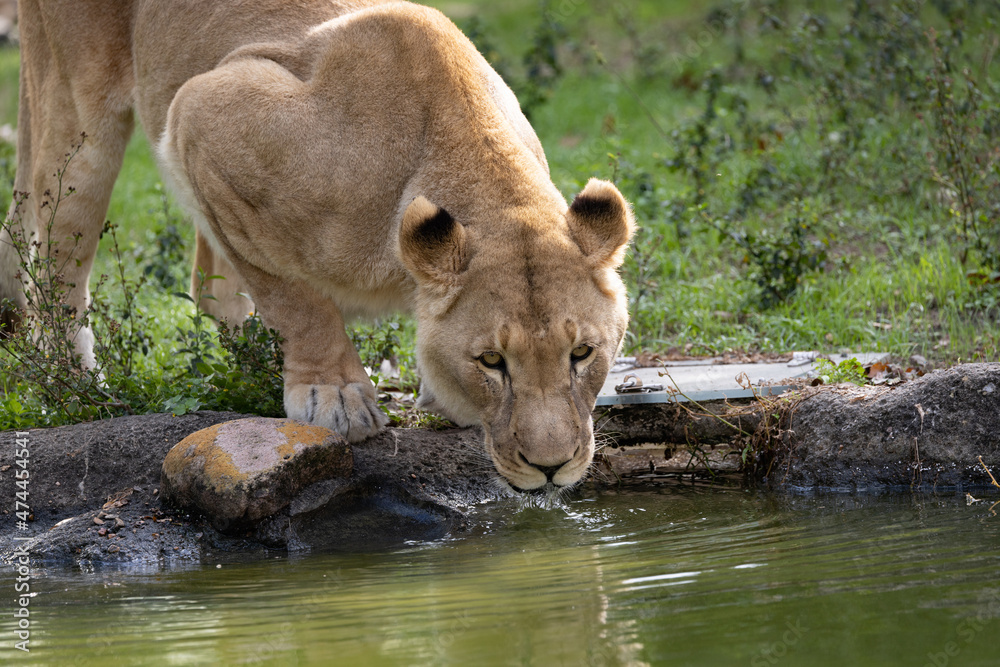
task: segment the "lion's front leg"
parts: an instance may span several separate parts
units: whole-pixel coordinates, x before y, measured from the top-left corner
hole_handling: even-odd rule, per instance
[[[286,308],[275,322],[284,339],[284,404],[287,417],[326,427],[343,435],[351,442],[358,442],[381,431],[388,424],[388,418],[377,405],[375,389],[364,368],[357,352],[346,333],[341,313],[332,302],[316,295],[317,301],[304,308]],[[269,318],[260,302],[262,319],[268,322]]]
[[[284,400],[286,415],[291,418],[329,428],[341,434],[351,442],[358,442],[379,432],[387,425],[388,419],[377,404],[375,389],[364,368],[357,352],[346,333],[342,315],[334,303],[300,281],[281,279],[238,260],[232,263],[248,286],[264,324],[278,330],[283,338],[284,370]]]
[[[368,379],[343,385],[316,383],[291,384],[286,375],[284,399],[286,414],[290,418],[326,427],[341,434],[351,442],[358,442],[379,432],[388,422],[388,418],[377,406],[372,383]]]
[[[387,425],[388,419],[378,406],[374,386],[364,370],[359,356],[346,333],[341,315],[332,302],[326,301],[322,309],[309,308],[307,312],[285,312],[276,319],[277,327],[284,338],[284,404],[287,417],[326,427],[338,432],[351,442],[358,442],[379,432]],[[263,307],[261,313],[265,323],[272,321]]]
[[[378,406],[374,387],[363,367],[359,356],[346,333],[342,316],[335,305],[304,286],[297,285],[286,293],[291,300],[274,309],[258,301],[261,316],[265,323],[278,329],[284,339],[284,404],[287,417],[329,428],[344,436],[351,442],[358,442],[381,431],[388,424],[388,419]],[[305,300],[299,298],[306,289],[316,297]],[[278,311],[272,320],[271,311]]]

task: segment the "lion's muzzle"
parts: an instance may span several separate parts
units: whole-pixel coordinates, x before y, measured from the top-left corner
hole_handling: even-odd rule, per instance
[[[577,410],[557,410],[535,409],[520,415],[515,415],[507,429],[485,427],[487,447],[497,471],[518,491],[530,491],[543,488],[550,484],[556,487],[573,486],[585,476],[593,457],[594,446],[591,418],[579,419]]]

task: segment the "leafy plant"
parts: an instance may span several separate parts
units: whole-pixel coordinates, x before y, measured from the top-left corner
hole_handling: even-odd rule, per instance
[[[542,0],[540,9],[541,19],[533,34],[531,46],[522,58],[525,71],[525,79],[518,87],[520,104],[525,115],[530,119],[533,112],[550,98],[552,91],[563,74],[563,68],[559,58],[558,45],[566,39],[566,32],[562,24],[557,21],[551,11],[552,0]]]
[[[217,358],[217,342],[210,328],[211,324],[215,322],[215,318],[201,309],[200,304],[202,299],[215,300],[215,296],[204,294],[204,285],[211,280],[225,280],[223,275],[206,276],[202,267],[197,268],[198,285],[194,297],[184,292],[175,292],[172,296],[191,302],[194,306],[194,312],[187,316],[191,324],[190,328],[177,326],[177,341],[181,346],[177,351],[179,355],[187,355],[187,373],[196,378],[206,374],[205,366]]]
[[[818,377],[826,384],[851,383],[859,385],[867,384],[867,376],[864,368],[856,358],[848,358],[836,365],[830,359],[819,359],[814,362],[814,369]]]
[[[358,351],[364,366],[376,372],[384,359],[394,363],[401,346],[400,333],[400,322],[398,317],[393,317],[382,321],[377,321],[371,324],[357,324],[349,328],[348,335]]]
[[[176,369],[173,384],[179,391],[164,401],[162,409],[178,415],[201,409],[231,410],[267,416],[280,416],[283,412],[283,394],[281,338],[277,330],[265,327],[256,313],[239,325],[231,326],[225,321],[217,322],[217,334],[211,325],[216,319],[201,309],[201,300],[215,298],[202,292],[207,281],[224,278],[220,276],[207,276],[198,268],[198,288],[194,297],[180,291],[173,296],[194,304],[194,312],[188,315],[191,327],[177,327],[177,339],[181,346],[177,356],[183,359],[184,366]]]
[[[775,234],[766,229],[757,234],[742,230],[730,232],[730,237],[736,245],[746,252],[744,262],[750,266],[750,277],[759,288],[757,300],[761,308],[768,309],[785,302],[796,292],[804,276],[808,273],[822,268],[827,258],[826,243],[812,239],[813,223],[800,209]]]
[[[182,228],[182,223],[171,213],[169,201],[163,188],[159,185],[158,189],[161,205],[159,223],[150,235],[153,251],[146,254],[142,262],[143,274],[164,289],[173,289],[183,281],[182,277],[187,257],[187,246]]]
[[[173,385],[182,388],[179,392],[163,401],[162,410],[181,415],[198,409],[227,410],[272,417],[283,416],[283,392],[281,338],[276,330],[266,328],[255,313],[239,325],[231,328],[224,320],[218,324],[218,347],[208,356],[203,357],[197,366],[198,373],[187,377],[178,377]]]
[[[230,328],[224,320],[219,325],[219,340],[221,348],[228,354],[225,384],[217,383],[223,393],[229,392],[226,408],[268,416],[279,416],[283,414],[283,381],[281,373],[283,364],[281,344],[283,340],[275,329],[265,327],[257,314],[253,314],[239,326]]]
[[[155,271],[143,270],[137,279],[128,272],[116,226],[107,222],[101,234],[110,237],[115,291],[107,289],[112,279],[103,273],[96,282],[87,308],[81,313],[67,305],[70,288],[63,274],[68,263],[74,261],[79,234],[62,244],[51,232],[60,205],[76,191],[63,183],[69,165],[81,149],[85,136],[68,154],[57,175],[55,192],[45,192],[41,208],[47,215],[42,235],[23,232],[21,212],[28,195],[15,192],[15,205],[2,226],[21,264],[17,278],[23,282],[28,308],[20,313],[21,327],[6,334],[0,356],[0,429],[59,425],[125,414],[138,414],[164,410],[178,414],[200,409],[233,410],[271,416],[283,414],[283,397],[281,339],[275,330],[266,328],[255,315],[236,328],[220,323],[217,332],[211,317],[199,308],[192,296],[178,291],[174,296],[194,306],[186,326],[175,327],[179,349],[160,364],[151,364],[146,357],[154,345],[139,302],[149,276],[158,277]],[[73,343],[81,326],[90,326],[94,337],[95,367],[86,368]],[[216,277],[198,273],[200,285]],[[13,310],[16,306],[7,300],[2,306]],[[140,268],[152,266],[139,257]],[[163,290],[162,281],[156,279],[154,286]]]
[[[419,384],[414,356],[415,324],[406,316],[394,315],[394,316],[369,323],[356,323],[347,329],[349,336],[358,351],[363,364],[372,374],[372,380],[379,388],[390,388],[402,391],[415,393]],[[388,378],[380,374],[383,364],[387,360],[399,377]]]
[[[98,358],[108,358],[109,367],[118,369],[120,381],[130,381],[134,374],[137,358],[148,354],[152,341],[143,323],[144,315],[137,303],[138,293],[145,283],[143,277],[138,280],[130,278],[126,272],[124,259],[117,233],[117,226],[107,221],[101,233],[112,237],[111,252],[116,272],[119,301],[94,297],[91,305],[99,331],[108,333],[95,339],[95,351]],[[103,273],[100,279],[102,285],[109,278]]]
[[[69,165],[82,148],[87,135],[82,135],[56,173],[56,190],[43,193],[40,210],[47,213],[43,235],[25,231],[23,224],[23,207],[28,198],[27,193],[15,193],[13,209],[3,223],[3,230],[21,265],[16,278],[23,283],[27,309],[20,313],[21,325],[18,330],[6,332],[0,372],[6,394],[5,420],[24,425],[31,414],[40,424],[55,424],[87,420],[102,416],[132,412],[130,393],[137,389],[132,380],[132,367],[136,342],[141,340],[132,308],[135,284],[123,280],[121,288],[125,293],[125,314],[114,320],[111,310],[101,299],[108,276],[101,276],[93,291],[90,304],[81,313],[69,305],[68,298],[72,285],[66,282],[65,269],[69,262],[75,262],[74,252],[83,234],[78,233],[70,239],[72,246],[66,246],[53,237],[52,231],[57,213],[62,203],[76,192],[72,186],[64,186],[64,179]],[[74,342],[82,327],[92,327],[95,339],[93,368],[86,368]],[[15,310],[14,304],[8,301],[3,308]],[[109,224],[104,231],[115,232]]]
[[[715,180],[720,160],[726,150],[725,143],[726,132],[719,127],[718,105],[723,86],[723,76],[720,68],[713,68],[704,78],[701,88],[706,94],[702,113],[693,120],[672,131],[670,135],[672,156],[664,162],[668,170],[684,174],[692,183],[691,202],[695,207],[705,203],[711,183]]]
[[[935,181],[942,186],[949,213],[956,223],[956,233],[962,243],[961,260],[965,265],[970,251],[977,253],[989,275],[990,283],[1000,278],[1000,87],[980,85],[970,68],[960,68],[953,62],[952,49],[942,48],[936,30],[930,29],[927,35],[934,61],[927,75],[929,106],[930,167]]]

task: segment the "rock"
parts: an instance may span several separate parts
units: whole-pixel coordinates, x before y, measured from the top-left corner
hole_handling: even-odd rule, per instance
[[[350,480],[326,480],[312,485],[297,496],[286,509],[261,522],[250,534],[254,542],[273,548],[335,550],[355,552],[381,549],[411,541],[432,540],[469,529],[469,511],[481,503],[506,497],[510,494],[496,484],[492,464],[486,463],[479,428],[453,429],[442,431],[390,428],[352,447],[354,456],[354,472]]]
[[[351,447],[341,436],[327,429],[290,420],[257,417],[222,423],[191,434],[170,450],[163,462],[161,484],[166,502],[204,515],[217,530],[224,533],[244,530],[288,507],[301,492],[317,482],[350,476],[354,467]]]
[[[817,392],[797,405],[790,423],[795,445],[780,455],[772,469],[780,472],[767,482],[772,487],[815,489],[878,490],[887,487],[909,486],[933,488],[990,485],[990,478],[978,460],[980,456],[988,468],[1000,470],[1000,394],[994,390],[1000,382],[1000,363],[966,364],[934,372],[891,389],[884,387],[846,387]]]

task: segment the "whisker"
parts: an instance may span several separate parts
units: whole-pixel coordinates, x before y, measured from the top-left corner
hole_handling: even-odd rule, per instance
[[[618,445],[617,436],[621,436],[621,433],[616,432],[598,433],[595,432],[594,436],[595,444],[595,452],[610,446],[611,447],[617,447]]]

